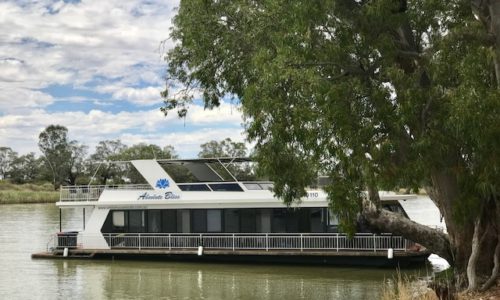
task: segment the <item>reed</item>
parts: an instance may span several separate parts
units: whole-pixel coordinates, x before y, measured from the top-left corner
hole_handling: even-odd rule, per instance
[[[59,191],[54,191],[52,185],[46,183],[42,184],[13,184],[9,182],[5,181],[0,181],[0,204],[8,204],[31,203],[54,203],[58,201],[59,197]]]
[[[399,271],[397,277],[393,280],[387,280],[383,287],[381,298],[383,300],[439,300],[435,293],[432,289],[428,288],[426,282],[416,280],[412,280],[408,277],[403,277]]]

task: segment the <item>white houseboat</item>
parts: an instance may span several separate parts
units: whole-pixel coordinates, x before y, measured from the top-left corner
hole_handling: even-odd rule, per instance
[[[348,265],[399,266],[425,262],[430,253],[400,236],[359,232],[351,238],[339,232],[337,218],[329,212],[326,193],[320,188],[309,188],[306,196],[297,204],[288,207],[272,193],[273,182],[238,180],[231,171],[234,164],[250,162],[244,158],[223,158],[217,159],[169,160],[135,160],[129,162],[148,184],[66,186],[61,187],[60,201],[56,203],[60,210],[60,220],[66,208],[80,208],[83,212],[82,231],[60,232],[53,236],[47,252],[34,254],[34,258],[50,257],[55,258],[121,258],[271,262]],[[409,199],[412,195],[386,195],[381,195],[385,208],[405,213],[398,201]],[[189,182],[181,182],[176,174],[180,170],[190,178]]]

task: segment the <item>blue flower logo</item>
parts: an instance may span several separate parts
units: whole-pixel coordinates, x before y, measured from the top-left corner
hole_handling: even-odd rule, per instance
[[[164,189],[169,187],[169,181],[166,179],[158,179],[156,183],[156,187],[160,189]]]

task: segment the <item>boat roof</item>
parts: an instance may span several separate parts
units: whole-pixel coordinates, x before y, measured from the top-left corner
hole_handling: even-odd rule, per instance
[[[184,159],[155,159],[159,162],[172,163],[181,163],[179,164],[186,163],[235,163],[250,162],[254,161],[251,158],[247,157],[222,157],[218,158],[206,158]]]

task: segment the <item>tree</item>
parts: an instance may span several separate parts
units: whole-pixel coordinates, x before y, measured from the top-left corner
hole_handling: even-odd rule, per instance
[[[76,141],[71,141],[68,145],[68,149],[70,153],[69,159],[67,167],[67,177],[66,182],[70,185],[75,185],[78,177],[84,174],[85,170],[85,157],[87,152],[88,146],[80,144]]]
[[[202,150],[198,153],[198,157],[203,158],[209,158],[232,157],[245,157],[247,154],[247,150],[245,144],[242,142],[233,142],[229,137],[219,142],[214,140],[200,145],[201,149]]]
[[[7,173],[12,169],[12,164],[16,157],[17,157],[17,153],[14,151],[9,147],[0,147],[0,177],[1,179],[6,178]]]
[[[75,184],[78,176],[83,173],[84,164],[83,164],[86,153],[87,146],[79,144],[76,140],[69,141],[67,136],[68,132],[66,127],[58,125],[49,125],[45,130],[40,133],[38,145],[43,155],[44,160],[45,170],[51,175],[54,188],[56,189],[63,183],[67,183],[71,185]]]
[[[246,157],[248,151],[244,142],[233,142],[229,137],[219,142],[214,140],[200,145],[201,150],[198,154],[198,158],[220,158],[229,157],[233,158],[240,157]],[[225,166],[231,173],[234,176],[239,180],[252,180],[256,179],[255,172],[252,164],[244,163],[237,164],[229,164]],[[214,168],[219,168],[216,166],[211,166]],[[221,174],[225,173],[222,169]]]
[[[256,142],[256,156],[259,164],[275,182],[275,193],[289,204],[305,195],[305,187],[317,173],[328,174],[332,179],[326,189],[331,208],[340,216],[343,229],[352,232],[359,213],[374,229],[403,235],[424,245],[454,265],[458,286],[467,281],[470,290],[480,288],[476,273],[489,276],[482,288],[488,288],[496,278],[500,267],[500,243],[499,162],[496,149],[500,147],[500,101],[500,5],[498,1],[458,0],[444,2],[429,0],[418,1],[392,0],[364,1],[200,1],[181,1],[171,36],[178,43],[167,55],[168,69],[167,86],[182,83],[186,89],[169,97],[168,89],[162,93],[166,100],[162,112],[177,110],[179,116],[185,116],[194,92],[200,92],[207,108],[217,106],[225,95],[235,95],[241,100],[249,139]],[[381,209],[377,190],[425,186],[446,221],[448,236]]]
[[[29,153],[18,157],[13,160],[12,165],[12,169],[8,172],[8,176],[12,182],[20,184],[31,182],[35,181],[39,175],[40,167],[43,162],[35,157],[35,153],[31,152]]]
[[[109,162],[113,160],[118,159],[120,153],[126,150],[127,146],[123,144],[120,140],[107,140],[103,141],[100,141],[96,147],[95,152],[90,157],[90,162],[92,175],[95,175],[98,179],[99,184],[106,184],[108,180],[112,180],[114,182],[119,182],[121,174],[119,167],[115,164]]]

